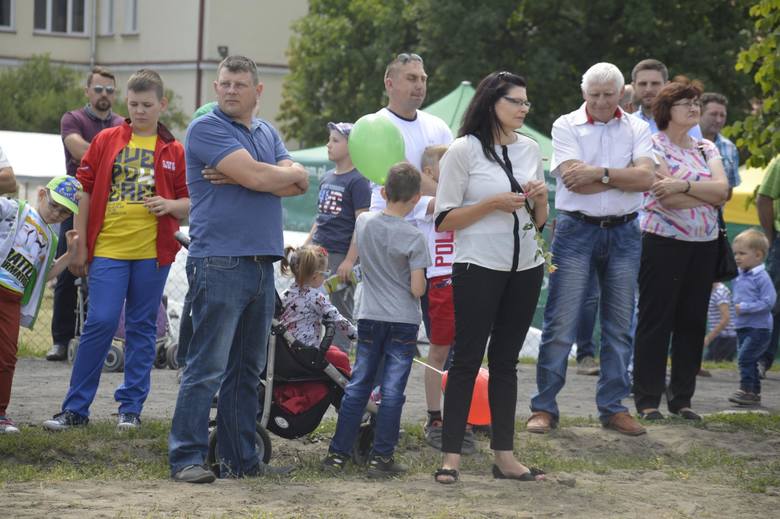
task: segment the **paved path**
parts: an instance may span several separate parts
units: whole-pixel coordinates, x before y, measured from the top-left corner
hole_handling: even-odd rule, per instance
[[[17,365],[11,402],[8,414],[20,423],[38,424],[58,411],[67,388],[71,368],[66,362],[50,362],[40,359],[20,359]],[[727,397],[738,388],[738,374],[736,368],[728,370],[713,370],[713,378],[698,378],[694,409],[705,414],[740,408],[727,402]],[[597,377],[578,375],[570,368],[568,382],[557,399],[563,416],[580,417],[597,416],[594,397]],[[143,416],[147,418],[168,419],[172,416],[178,389],[175,371],[155,369],[152,374],[152,390],[146,403]],[[426,408],[423,390],[423,366],[414,364],[406,393],[407,399],[402,420],[407,421],[420,421],[424,418]],[[96,400],[92,407],[92,418],[96,420],[109,420],[116,412],[116,404],[113,399],[113,391],[122,381],[122,373],[104,373]],[[527,416],[529,399],[535,388],[535,365],[519,364],[517,416]],[[770,372],[767,380],[763,381],[763,409],[775,414],[780,414],[780,372]]]

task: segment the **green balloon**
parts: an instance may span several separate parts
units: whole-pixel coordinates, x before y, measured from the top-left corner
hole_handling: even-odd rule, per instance
[[[383,185],[386,179],[389,169],[397,163],[405,160],[405,147],[403,137],[399,129],[386,117],[376,114],[369,114],[362,117],[354,124],[348,139],[348,147],[353,164],[366,178],[378,184]]]
[[[194,113],[192,119],[195,120],[201,116],[211,112],[217,106],[217,102],[213,101],[205,104],[199,107]]]

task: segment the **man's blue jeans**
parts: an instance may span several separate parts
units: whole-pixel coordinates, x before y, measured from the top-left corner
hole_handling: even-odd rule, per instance
[[[596,357],[596,348],[593,340],[593,336],[598,310],[600,291],[597,277],[594,270],[591,273],[585,299],[579,312],[576,339],[577,347],[576,357],[578,362],[582,360],[586,357]]]
[[[547,411],[557,420],[559,412],[555,398],[565,383],[568,355],[576,338],[578,319],[582,304],[588,294],[589,274],[594,270],[601,290],[600,308],[602,341],[600,356],[600,374],[597,386],[596,402],[601,420],[605,421],[613,414],[628,410],[620,401],[629,395],[630,382],[627,370],[632,348],[630,332],[641,249],[639,224],[637,220],[605,229],[559,212],[552,247],[553,261],[559,268],[551,274],[537,369],[537,392],[531,399],[531,411]]]
[[[388,458],[393,454],[398,441],[402,408],[405,401],[404,392],[416,350],[418,325],[360,319],[358,323],[358,339],[355,364],[340,407],[337,425],[329,450],[346,456],[350,456],[381,360],[385,362],[381,377],[381,397],[374,435],[373,454]]]
[[[193,269],[191,286],[193,333],[188,349],[169,439],[169,459],[172,475],[189,465],[202,465],[207,456],[209,411],[213,397],[219,389],[218,416],[218,455],[222,468],[222,476],[239,477],[256,473],[260,462],[256,454],[255,440],[256,422],[259,407],[258,390],[260,375],[265,367],[268,338],[275,300],[272,262],[262,257],[223,257],[191,258]]]
[[[122,307],[125,302],[125,356],[124,381],[115,392],[114,397],[119,404],[119,413],[141,414],[144,403],[150,390],[150,379],[156,350],[157,314],[170,266],[157,266],[157,259],[133,260],[119,260],[97,257],[90,263],[88,280],[89,296],[89,308],[71,375],[69,390],[62,405],[62,411],[71,411],[83,416],[89,416],[89,408],[96,394],[103,366],[117,328]]]
[[[761,394],[761,383],[758,372],[757,365],[759,360],[765,352],[770,340],[772,330],[748,327],[746,328],[739,328],[736,330],[738,338],[738,364],[740,375],[740,388],[745,391],[757,394]]]

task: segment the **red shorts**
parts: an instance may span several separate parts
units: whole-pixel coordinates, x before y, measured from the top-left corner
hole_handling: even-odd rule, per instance
[[[449,346],[453,344],[455,332],[455,321],[453,300],[452,281],[450,275],[431,278],[428,281],[428,310],[430,321],[430,329],[431,337],[429,338],[432,345],[443,346]]]

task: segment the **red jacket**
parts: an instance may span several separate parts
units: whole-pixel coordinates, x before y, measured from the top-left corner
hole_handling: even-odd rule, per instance
[[[92,261],[96,242],[104,221],[105,212],[112,184],[112,171],[115,160],[120,151],[126,147],[132,137],[132,128],[127,120],[121,126],[105,129],[96,135],[83,158],[76,175],[86,192],[91,194],[87,228],[88,261]],[[188,198],[184,149],[164,125],[158,123],[158,137],[154,154],[155,194],[168,199]],[[172,264],[180,247],[173,235],[179,228],[178,220],[169,214],[157,218],[157,262],[163,266]]]

